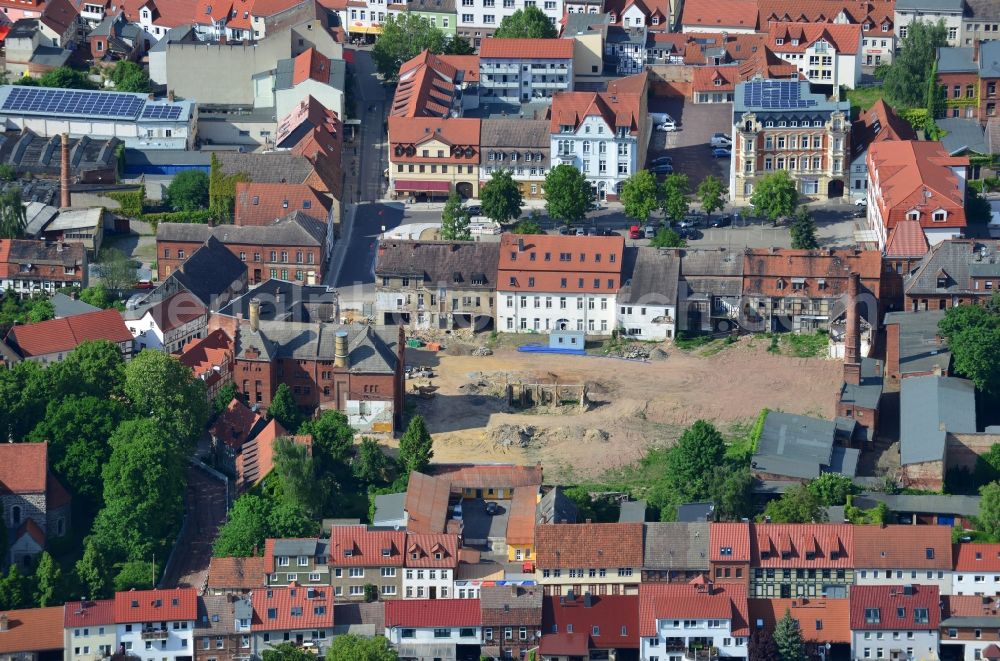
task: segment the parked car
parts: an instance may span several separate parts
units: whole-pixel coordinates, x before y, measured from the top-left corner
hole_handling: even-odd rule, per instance
[[[663,156],[655,158],[651,161],[650,166],[654,167],[658,165],[672,165],[672,157],[668,156]]]
[[[731,139],[726,133],[715,133],[710,140],[710,145],[714,148],[729,148],[733,144]]]
[[[701,224],[702,220],[700,216],[691,214],[687,216],[677,224],[679,228],[693,228]]]
[[[573,230],[569,227],[565,226],[563,226],[558,229],[558,233],[561,235],[569,235],[573,234]]]
[[[722,216],[718,216],[713,219],[711,225],[713,227],[726,227],[732,225],[732,220],[731,216],[724,215]]]
[[[867,206],[867,202],[866,198],[860,198],[853,203],[857,206]]]
[[[481,209],[481,205],[477,204],[468,204],[463,207],[469,212],[470,216],[476,216],[481,215],[482,211]]]
[[[731,157],[731,153],[730,149],[724,148],[715,148],[711,151],[714,158],[727,158]]]
[[[611,228],[606,228],[600,232],[600,235],[605,236],[615,236],[619,233],[617,231]]]
[[[629,238],[634,239],[640,239],[640,229],[638,225],[634,225],[629,228]]]
[[[575,235],[578,236],[585,236],[586,234],[586,229],[581,227],[579,227],[575,229]]]
[[[655,174],[669,174],[673,173],[673,166],[670,164],[660,164],[651,168],[651,172]]]
[[[657,231],[656,227],[651,225],[647,225],[644,229],[644,238],[649,239],[653,239],[655,236]]]
[[[855,218],[863,218],[867,216],[867,207],[860,207],[854,211],[852,215]]]
[[[650,112],[649,115],[654,124],[662,124],[668,122],[673,122],[674,120],[668,113],[658,112]]]
[[[672,121],[662,123],[655,128],[659,131],[670,132],[674,132],[678,130],[676,123]]]
[[[597,236],[601,233],[600,232],[597,227],[589,227],[586,231],[586,235],[589,236]]]
[[[485,511],[488,515],[492,516],[498,514],[499,507],[497,503],[491,501],[486,503]]]

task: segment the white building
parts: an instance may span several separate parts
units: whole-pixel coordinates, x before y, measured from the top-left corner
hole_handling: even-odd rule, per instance
[[[68,661],[100,661],[107,658],[117,649],[117,631],[114,616],[114,599],[67,602],[64,608],[64,658]]]
[[[541,10],[558,31],[558,22],[563,16],[564,0],[493,0],[461,0],[456,2],[455,10],[457,14],[457,34],[470,40],[477,49],[485,38],[491,36],[504,18],[528,6],[534,6]]]
[[[932,23],[943,20],[947,30],[948,46],[961,46],[960,40],[965,6],[964,0],[896,0],[894,13],[896,32],[900,40],[905,38],[909,24],[917,20]]]
[[[459,599],[435,600],[425,599],[421,600],[397,600],[385,602],[385,635],[402,658],[455,658],[455,645],[480,645],[482,640],[482,620],[479,599]]]
[[[563,92],[553,96],[550,125],[550,143],[552,166],[571,165],[580,170],[591,184],[593,193],[597,199],[617,199],[622,183],[638,170],[644,162],[651,127],[646,116],[647,73],[617,80],[610,84],[607,92]]]
[[[745,586],[741,584],[714,585],[710,580],[700,577],[689,583],[642,583],[639,592],[640,612],[643,618],[639,621],[640,637],[640,658],[646,661],[657,659],[695,659],[695,650],[717,648],[719,657],[746,658],[749,629],[748,605]]]
[[[780,58],[795,65],[801,75],[812,84],[831,85],[835,88],[842,86],[852,89],[861,81],[862,49],[862,26],[858,24],[840,24],[777,22],[769,25],[767,46]]]
[[[456,597],[454,581],[458,565],[458,537],[453,534],[430,534],[408,533],[406,539],[406,551],[402,585],[404,599],[447,599]]]
[[[609,335],[616,326],[616,296],[620,287],[624,247],[624,237],[590,237],[547,235],[522,235],[504,234],[501,238],[500,256],[497,283],[497,329],[506,332],[546,332],[552,330],[578,330],[593,334]]]
[[[126,653],[146,661],[186,661],[193,656],[194,647],[193,642],[194,629],[198,609],[196,588],[178,588],[171,590],[164,589],[122,592],[115,593],[114,608],[118,645],[124,647]]]
[[[536,99],[549,98],[559,91],[573,91],[573,63],[574,41],[569,39],[489,39],[481,41],[479,57],[480,83],[480,94],[482,101],[488,102],[494,99],[507,103],[523,103]]]
[[[855,585],[894,585],[899,586],[910,584],[935,587],[941,595],[952,595],[952,557],[951,528],[947,526],[888,525],[884,526],[857,526],[854,531],[855,549]]]
[[[204,337],[207,332],[208,311],[195,296],[186,291],[181,291],[165,299],[139,309],[126,311],[123,315],[126,324],[136,341],[135,347],[137,351],[148,348],[174,353],[179,352],[190,340]]]
[[[951,595],[968,595],[991,596],[1000,595],[1000,544],[975,544],[969,543],[955,546],[954,570],[952,577]]]
[[[940,596],[936,586],[907,585],[891,586],[868,586],[856,585],[850,590],[851,610],[852,658],[860,661],[864,660],[907,659],[914,661],[937,661],[939,652],[939,628],[941,620]]]
[[[251,595],[253,616],[251,626],[253,633],[252,649],[255,658],[261,658],[266,650],[286,642],[290,642],[300,647],[307,647],[314,650],[320,655],[324,654],[333,637],[334,607],[333,587],[329,586],[307,587],[294,584],[284,587],[256,588]]]
[[[623,335],[643,340],[660,340],[673,338],[676,333],[677,284],[680,270],[680,258],[676,252],[668,249],[643,248],[633,249],[637,254],[631,273],[625,273],[623,286],[617,297],[618,318],[616,324]]]

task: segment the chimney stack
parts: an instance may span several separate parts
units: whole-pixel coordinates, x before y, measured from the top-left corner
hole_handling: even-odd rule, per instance
[[[0,614],[0,632],[4,632],[8,631],[9,627],[8,620],[8,615],[5,613]]]
[[[61,208],[69,208],[71,205],[71,196],[69,188],[70,184],[70,159],[69,138],[68,133],[61,133],[61,140],[60,192],[60,204]]]
[[[259,331],[260,311],[260,301],[256,298],[252,298],[249,304],[250,329],[255,333]]]
[[[848,297],[846,315],[844,365],[844,382],[854,385],[859,385],[860,381],[860,322],[857,311],[857,301],[860,284],[860,276],[856,273],[850,273],[848,279]]]
[[[348,352],[347,347],[348,333],[345,331],[337,331],[335,338],[335,356],[334,365],[335,367],[346,368],[348,365]]]

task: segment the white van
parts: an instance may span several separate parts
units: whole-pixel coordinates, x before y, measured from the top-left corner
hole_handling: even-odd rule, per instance
[[[664,112],[654,113],[649,113],[649,117],[650,117],[654,125],[660,125],[669,122],[674,122],[675,120],[668,114]]]
[[[473,220],[470,224],[470,232],[474,235],[497,235],[501,233],[501,229],[499,225],[490,220],[484,218]]]

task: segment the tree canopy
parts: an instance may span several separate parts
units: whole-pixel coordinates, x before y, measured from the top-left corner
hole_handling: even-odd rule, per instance
[[[655,176],[649,170],[640,170],[632,175],[622,183],[620,199],[624,207],[625,215],[641,223],[645,223],[649,216],[660,206],[659,193],[659,187]]]
[[[807,657],[804,640],[798,624],[791,616],[790,610],[786,608],[784,616],[776,623],[773,637],[780,661],[806,661]]]
[[[150,88],[150,77],[143,67],[136,63],[126,60],[121,60],[115,64],[110,73],[110,78],[115,86],[115,90],[121,92],[148,93]]]
[[[690,191],[689,181],[687,175],[682,173],[668,174],[662,185],[661,206],[666,216],[672,220],[677,221],[682,219],[688,213],[689,207],[688,195]]]
[[[659,230],[651,241],[650,246],[660,248],[685,247],[687,244],[686,240],[679,235],[677,231],[669,227],[664,226]]]
[[[470,214],[467,208],[463,206],[461,198],[457,193],[453,192],[448,198],[442,211],[442,217],[441,238],[445,240],[460,240],[467,241],[472,239],[470,228]]]
[[[682,494],[685,500],[693,500],[699,495],[708,491],[708,479],[715,467],[722,464],[725,451],[725,442],[720,432],[710,422],[699,420],[683,432],[676,445],[671,451],[668,463],[671,480],[675,489]]]
[[[943,19],[936,22],[930,22],[919,20],[912,21],[907,27],[906,35],[900,39],[896,56],[886,72],[883,82],[886,100],[893,106],[899,108],[911,108],[920,106],[925,103],[929,81],[936,62],[936,48],[947,45],[947,31]]]
[[[780,218],[792,215],[797,207],[799,196],[795,181],[790,176],[786,170],[779,170],[760,177],[754,186],[751,201],[758,215],[761,215],[776,223]]]
[[[823,509],[823,504],[819,497],[812,492],[807,485],[800,484],[790,488],[779,498],[768,503],[765,510],[765,516],[775,523],[798,523],[821,522],[825,521],[825,513]]]
[[[209,202],[209,175],[201,170],[190,169],[179,172],[167,187],[165,201],[174,211],[193,211],[207,209]]]
[[[519,217],[523,201],[523,197],[518,184],[513,179],[511,170],[506,169],[495,170],[480,192],[483,214],[498,224],[505,224]]]
[[[841,506],[847,503],[848,497],[858,492],[851,478],[845,475],[837,473],[823,473],[817,478],[808,483],[808,489],[820,502],[824,506]]]
[[[530,217],[522,219],[515,225],[511,231],[514,234],[528,235],[537,234],[544,234],[544,232],[536,219]]]
[[[234,502],[228,514],[228,520],[221,528],[213,547],[213,554],[218,557],[234,556],[239,557],[247,557],[264,554],[264,541],[269,538],[294,537],[304,537],[316,533],[316,525],[307,514],[293,505],[285,503],[275,503],[265,496],[249,494],[244,494]]]
[[[290,389],[286,383],[281,383],[277,388],[267,409],[268,417],[274,419],[288,432],[292,434],[296,434],[303,422],[303,416],[295,402]]]
[[[790,227],[790,233],[792,241],[792,249],[815,249],[819,247],[816,232],[816,226],[808,209],[804,204],[799,209],[794,218]]]
[[[548,39],[557,38],[556,28],[543,11],[534,6],[528,6],[523,9],[519,9],[502,19],[500,24],[494,34],[493,38],[517,38]]]
[[[433,456],[432,439],[422,416],[416,415],[411,420],[406,430],[400,439],[399,448],[399,460],[403,469],[407,474],[412,471],[421,471],[425,470]]]
[[[398,654],[391,646],[386,638],[382,636],[367,637],[354,634],[336,636],[327,652],[325,661],[394,661],[398,660]]]
[[[120,290],[132,286],[136,280],[136,267],[128,257],[121,251],[115,248],[103,248],[99,254],[95,269],[103,285],[109,290]]]
[[[947,309],[943,318],[939,324],[939,331],[951,350],[953,358],[953,365],[956,372],[972,380],[977,389],[994,398],[1000,397],[1000,294],[994,293],[990,301],[985,305],[960,305]]]
[[[27,224],[26,211],[23,202],[20,188],[15,186],[7,189],[0,196],[0,238],[20,238],[23,234]]]
[[[14,81],[14,85],[19,85],[91,90],[97,89],[97,85],[88,78],[87,73],[67,66],[62,66],[45,73],[36,79],[25,77],[19,78]]]
[[[445,50],[446,38],[443,32],[429,23],[428,19],[418,14],[407,11],[400,13],[389,13],[381,25],[381,33],[371,53],[378,71],[386,80],[393,80],[398,74],[401,64],[411,59],[426,49],[434,53],[441,53]]]
[[[131,402],[136,415],[150,417],[165,429],[175,441],[185,447],[191,447],[207,423],[208,409],[204,382],[194,377],[192,371],[175,357],[160,351],[145,348],[127,364],[125,371],[124,394]]]
[[[1000,482],[992,482],[980,488],[980,511],[977,521],[979,529],[993,541],[1000,541]]]
[[[702,210],[709,216],[716,211],[722,209],[725,205],[725,195],[726,189],[721,180],[713,175],[708,175],[702,180],[697,190],[697,196],[701,204]]]
[[[584,218],[593,198],[591,186],[584,176],[576,167],[566,164],[560,164],[550,169],[545,178],[544,190],[548,216],[554,220],[564,222],[567,226]]]

